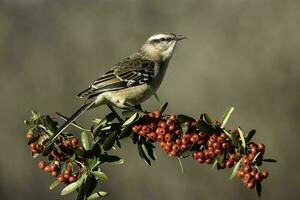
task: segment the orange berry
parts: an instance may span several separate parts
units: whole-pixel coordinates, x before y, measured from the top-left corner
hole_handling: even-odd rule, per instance
[[[28,139],[32,139],[33,138],[33,134],[31,133],[27,133],[26,138]]]

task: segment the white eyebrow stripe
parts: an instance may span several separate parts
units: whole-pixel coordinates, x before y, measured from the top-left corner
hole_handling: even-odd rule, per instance
[[[167,36],[164,34],[156,34],[158,35],[154,35],[149,38],[149,42],[150,41],[154,40],[159,39]]]

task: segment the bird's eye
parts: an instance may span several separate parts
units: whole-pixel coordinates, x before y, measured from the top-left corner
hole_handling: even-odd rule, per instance
[[[160,41],[166,41],[166,38],[160,38]]]

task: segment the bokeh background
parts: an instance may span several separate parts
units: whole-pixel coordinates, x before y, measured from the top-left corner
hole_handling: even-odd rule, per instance
[[[69,115],[82,103],[75,96],[113,64],[137,50],[143,43],[147,37],[156,32],[167,31],[186,35],[190,39],[180,42],[171,61],[165,79],[158,92],[161,99],[170,103],[167,112],[189,114],[196,117],[203,112],[207,112],[216,118],[220,117],[226,107],[233,106],[237,107],[230,121],[230,127],[239,125],[246,131],[256,127],[258,133],[254,139],[264,142],[267,147],[266,155],[278,160],[278,164],[266,164],[270,171],[270,178],[264,182],[262,199],[298,199],[300,182],[299,163],[299,123],[300,111],[299,107],[300,65],[300,2],[296,0],[187,0],[182,1],[164,0],[141,1],[135,0],[0,0],[0,70],[1,111],[0,198],[17,200],[28,199],[60,199],[59,190],[49,191],[48,186],[54,179],[42,172],[36,167],[37,160],[32,160],[26,144],[24,120],[30,115],[30,111],[34,110],[53,115],[56,110]],[[123,145],[123,149],[114,153],[126,159],[123,166],[110,166],[103,169],[111,178],[101,185],[101,190],[108,191],[111,195],[106,199],[155,199],[159,200],[168,199],[178,200],[189,199],[257,199],[255,191],[247,191],[238,179],[228,182],[229,171],[212,171],[209,166],[200,165],[190,159],[184,160],[185,174],[181,173],[177,160],[168,157],[158,148],[159,159],[150,168],[139,158],[136,147],[129,142]],[[79,119],[80,123],[89,125],[93,117],[102,117],[108,111],[106,107],[91,111]],[[145,103],[144,107],[150,110],[159,106],[153,97]],[[68,195],[62,199],[73,199],[75,195]]]

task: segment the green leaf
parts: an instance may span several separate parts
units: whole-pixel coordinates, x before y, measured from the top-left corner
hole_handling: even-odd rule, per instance
[[[234,107],[231,107],[227,109],[226,110],[222,117],[222,124],[220,128],[224,128],[225,127],[227,122],[228,122],[230,116],[234,110]]]
[[[256,132],[256,130],[254,129],[250,131],[247,135],[245,139],[246,143],[249,143],[255,134]]]
[[[216,156],[213,160],[213,163],[211,169],[213,169],[217,166],[218,162],[218,160]]]
[[[151,166],[151,162],[150,159],[149,159],[144,151],[144,149],[143,149],[141,144],[138,143],[137,145],[139,154],[142,159],[149,165]]]
[[[81,140],[82,144],[86,150],[91,150],[91,146],[90,145],[88,133],[84,132],[82,132],[81,135]]]
[[[193,152],[187,149],[186,149],[182,151],[180,155],[180,157],[185,158],[192,155]]]
[[[157,156],[154,151],[155,146],[148,142],[146,142],[141,146],[143,147],[145,152],[146,152],[147,156],[151,158],[152,160],[156,160],[157,158]]]
[[[258,158],[261,154],[261,152],[258,152],[255,156],[252,161],[254,163]]]
[[[124,160],[117,156],[111,155],[102,155],[100,158],[100,160],[102,163],[107,162],[111,164],[123,164],[124,162]]]
[[[256,191],[258,196],[261,197],[262,187],[261,182],[260,181],[256,183]]]
[[[237,146],[238,144],[238,138],[236,134],[235,133],[231,133],[230,136],[229,135],[231,141],[233,145]]]
[[[273,163],[277,162],[277,160],[273,159],[263,159],[264,162],[273,162]]]
[[[61,191],[61,195],[65,195],[75,191],[78,188],[82,185],[86,178],[86,174],[83,174],[77,181],[72,183],[68,185]]]
[[[40,114],[35,111],[32,111],[32,120],[34,121],[40,118]]]
[[[57,122],[53,121],[48,114],[45,118],[46,127],[49,129],[47,130],[49,130],[53,133],[55,133],[57,130]]]
[[[242,146],[244,150],[246,147],[246,143],[243,132],[242,131],[239,127],[238,129],[238,133],[239,131],[240,138],[242,142]]]
[[[134,114],[127,120],[123,123],[122,127],[124,127],[130,125],[136,121],[139,117],[139,115],[140,114],[136,113]]]
[[[196,120],[191,117],[181,114],[179,114],[178,116],[177,114],[177,119],[180,123],[191,122],[195,121]]]
[[[243,160],[240,159],[235,165],[229,178],[231,180],[235,177],[240,167],[241,161]]]
[[[188,126],[184,123],[183,123],[180,125],[182,130],[182,134],[185,135],[185,134],[188,130]]]
[[[61,182],[59,180],[55,180],[49,187],[50,190],[52,190],[58,186]]]
[[[215,128],[215,125],[212,120],[207,113],[204,113],[203,115],[203,119],[206,123],[214,128]]]
[[[164,112],[166,109],[168,105],[168,102],[165,102],[161,107],[160,109],[161,113],[165,113]]]
[[[91,173],[95,176],[96,180],[102,180],[100,181],[104,180],[107,180],[108,178],[106,174],[102,172],[98,171],[91,171]]]
[[[87,200],[92,200],[103,197],[108,195],[108,193],[103,191],[98,191],[100,192],[97,192],[93,194],[88,197],[87,196]]]
[[[105,151],[106,151],[110,150],[113,146],[117,137],[117,132],[115,131],[111,133],[105,140],[102,146]]]

